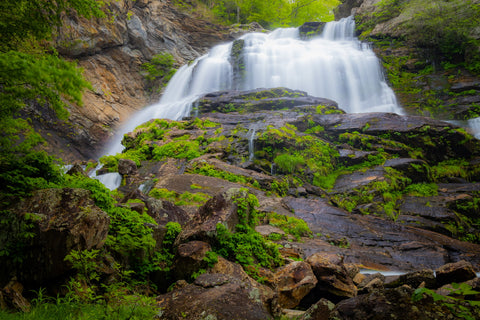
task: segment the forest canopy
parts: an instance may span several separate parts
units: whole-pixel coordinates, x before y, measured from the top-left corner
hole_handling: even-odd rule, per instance
[[[341,2],[338,0],[272,0],[268,1],[258,0],[198,0],[193,2],[193,6],[199,9],[203,6],[208,11],[212,12],[214,16],[222,22],[226,24],[258,22],[264,27],[272,28],[284,26],[298,26],[308,21],[321,21],[325,22],[334,20],[333,9]],[[183,0],[174,0],[176,4],[182,6],[188,6],[187,2]]]

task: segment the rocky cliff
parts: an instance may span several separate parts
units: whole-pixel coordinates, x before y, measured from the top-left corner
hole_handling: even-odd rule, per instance
[[[67,160],[90,159],[99,156],[109,137],[127,117],[137,110],[158,100],[160,93],[148,84],[141,66],[144,62],[149,62],[156,53],[167,53],[173,56],[177,67],[202,55],[212,46],[223,41],[231,40],[236,31],[200,19],[196,19],[177,10],[169,1],[153,0],[106,1],[107,19],[90,19],[80,18],[73,13],[64,17],[65,24],[59,31],[56,40],[56,48],[61,55],[70,60],[75,60],[84,71],[85,78],[92,83],[93,90],[86,91],[83,98],[84,106],[70,105],[70,120],[66,123],[57,120],[52,112],[41,110],[36,106],[31,106],[27,111],[37,129],[49,143],[50,151]]]

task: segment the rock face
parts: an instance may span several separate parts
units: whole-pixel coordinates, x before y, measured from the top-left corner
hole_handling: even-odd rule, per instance
[[[214,45],[226,40],[234,40],[228,28],[193,18],[179,11],[169,2],[158,0],[149,1],[121,0],[107,0],[105,8],[108,16],[104,19],[85,19],[73,14],[65,15],[64,20],[65,27],[60,29],[55,45],[59,53],[67,59],[76,60],[84,72],[84,77],[91,82],[93,89],[85,92],[83,97],[84,107],[70,105],[69,123],[60,123],[54,114],[35,105],[28,108],[26,116],[31,118],[35,127],[49,143],[49,150],[67,160],[86,160],[100,156],[106,143],[113,133],[132,113],[149,104],[158,101],[159,93],[152,90],[145,79],[141,66],[144,62],[149,62],[155,54],[168,53],[174,57],[177,67],[202,55]]]
[[[98,208],[90,197],[90,192],[82,189],[48,189],[37,191],[32,197],[26,199],[17,205],[13,212],[17,215],[19,224],[27,224],[27,230],[17,230],[18,233],[31,232],[31,237],[23,238],[22,234],[17,235],[20,241],[24,240],[21,262],[10,264],[12,260],[2,260],[0,282],[8,281],[10,277],[15,276],[23,285],[44,285],[48,282],[66,275],[71,267],[63,258],[73,250],[88,250],[101,248],[106,240],[110,219],[107,214]],[[2,244],[7,246],[11,239],[2,239]],[[2,236],[8,234],[1,232]],[[21,242],[16,244],[21,246]]]

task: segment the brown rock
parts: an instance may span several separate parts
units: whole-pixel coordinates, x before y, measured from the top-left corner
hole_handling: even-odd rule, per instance
[[[450,263],[440,267],[436,271],[436,276],[438,285],[442,285],[455,282],[458,283],[467,281],[475,278],[476,276],[475,272],[471,263],[462,260],[455,263]]]
[[[160,200],[153,198],[148,198],[145,202],[148,211],[146,212],[160,225],[165,225],[169,222],[177,222],[183,226],[191,217],[181,208],[168,201]]]
[[[305,296],[316,286],[317,280],[309,264],[302,261],[296,261],[279,269],[275,275],[275,280],[279,297],[279,304],[284,308],[295,308]]]
[[[323,298],[318,301],[318,302],[314,304],[306,311],[304,315],[299,318],[299,320],[328,320],[335,306],[336,305],[331,302]]]
[[[434,288],[436,284],[435,276],[433,270],[429,269],[424,269],[417,271],[411,272],[400,276],[397,280],[392,282],[388,284],[388,287],[397,287],[403,285],[408,285],[413,288],[417,288],[422,284],[428,288]]]
[[[229,320],[234,319],[257,320],[271,319],[273,318],[269,310],[262,304],[259,291],[241,280],[228,275],[220,274],[202,274],[193,283],[172,292],[157,297],[158,306],[162,309],[159,315],[161,319],[172,320],[182,318],[195,320],[206,319]]]
[[[248,195],[246,190],[238,188],[232,188],[221,194],[219,194],[208,200],[204,206],[200,207],[197,213],[194,217],[185,227],[176,240],[177,244],[186,242],[192,240],[199,240],[208,242],[214,240],[217,233],[216,228],[218,223],[221,223],[231,231],[235,230],[236,225],[239,223],[238,207],[234,200],[236,197],[244,198]],[[247,222],[248,220],[249,212],[245,212]]]
[[[249,276],[239,264],[227,260],[220,256],[218,256],[218,261],[215,266],[208,271],[210,273],[224,274],[240,280],[245,283],[250,287],[255,288],[259,294],[260,299],[266,309],[271,311],[272,314],[276,315],[280,313],[280,307],[278,304],[277,294],[270,288],[274,288],[274,275],[270,270],[263,268],[258,268],[256,271],[259,277],[265,281],[261,284]]]
[[[33,225],[32,231],[34,235],[31,241],[26,241],[22,251],[24,255],[22,263],[16,264],[10,260],[4,259],[0,263],[0,278],[9,276],[10,272],[17,275],[18,280],[26,285],[33,283],[40,284],[54,278],[59,278],[66,274],[70,269],[69,263],[64,261],[65,256],[73,250],[88,250],[101,248],[106,240],[110,219],[108,215],[96,206],[90,195],[90,191],[82,189],[48,189],[36,191],[32,197],[23,200],[12,210],[16,215],[19,223],[25,223],[26,212],[32,217],[26,222]],[[9,238],[0,241],[5,243]]]
[[[120,159],[118,162],[118,171],[122,176],[127,175],[133,175],[139,172],[136,164],[133,160],[127,159]]]
[[[207,267],[207,263],[202,259],[205,257],[206,252],[211,250],[210,244],[200,241],[190,241],[192,242],[185,243],[178,246],[176,258],[174,266],[174,273],[176,279],[185,279],[189,280],[192,274],[200,269]]]
[[[336,255],[324,255],[316,253],[310,256],[306,259],[306,263],[310,264],[315,275],[318,280],[318,284],[308,297],[307,296],[305,302],[310,301],[324,297],[330,300],[337,300],[349,297],[354,297],[357,293],[357,289],[352,280],[349,276],[346,269],[341,260],[341,258]]]

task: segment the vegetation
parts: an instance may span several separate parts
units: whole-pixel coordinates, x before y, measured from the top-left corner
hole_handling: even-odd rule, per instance
[[[213,16],[220,22],[227,24],[243,24],[253,22],[259,22],[262,26],[271,28],[282,26],[298,26],[308,21],[329,21],[333,20],[333,8],[337,6],[340,2],[336,0],[313,1],[309,0],[294,0],[290,1],[284,0],[263,1],[257,0],[204,0],[190,1],[176,0],[175,3],[179,6],[196,12],[205,16]]]
[[[175,61],[172,55],[166,52],[162,52],[153,56],[150,62],[142,64],[142,68],[145,72],[145,77],[150,84],[152,89],[158,91],[165,86],[172,77],[175,74],[176,70],[174,66]],[[157,85],[157,89],[153,88]]]

